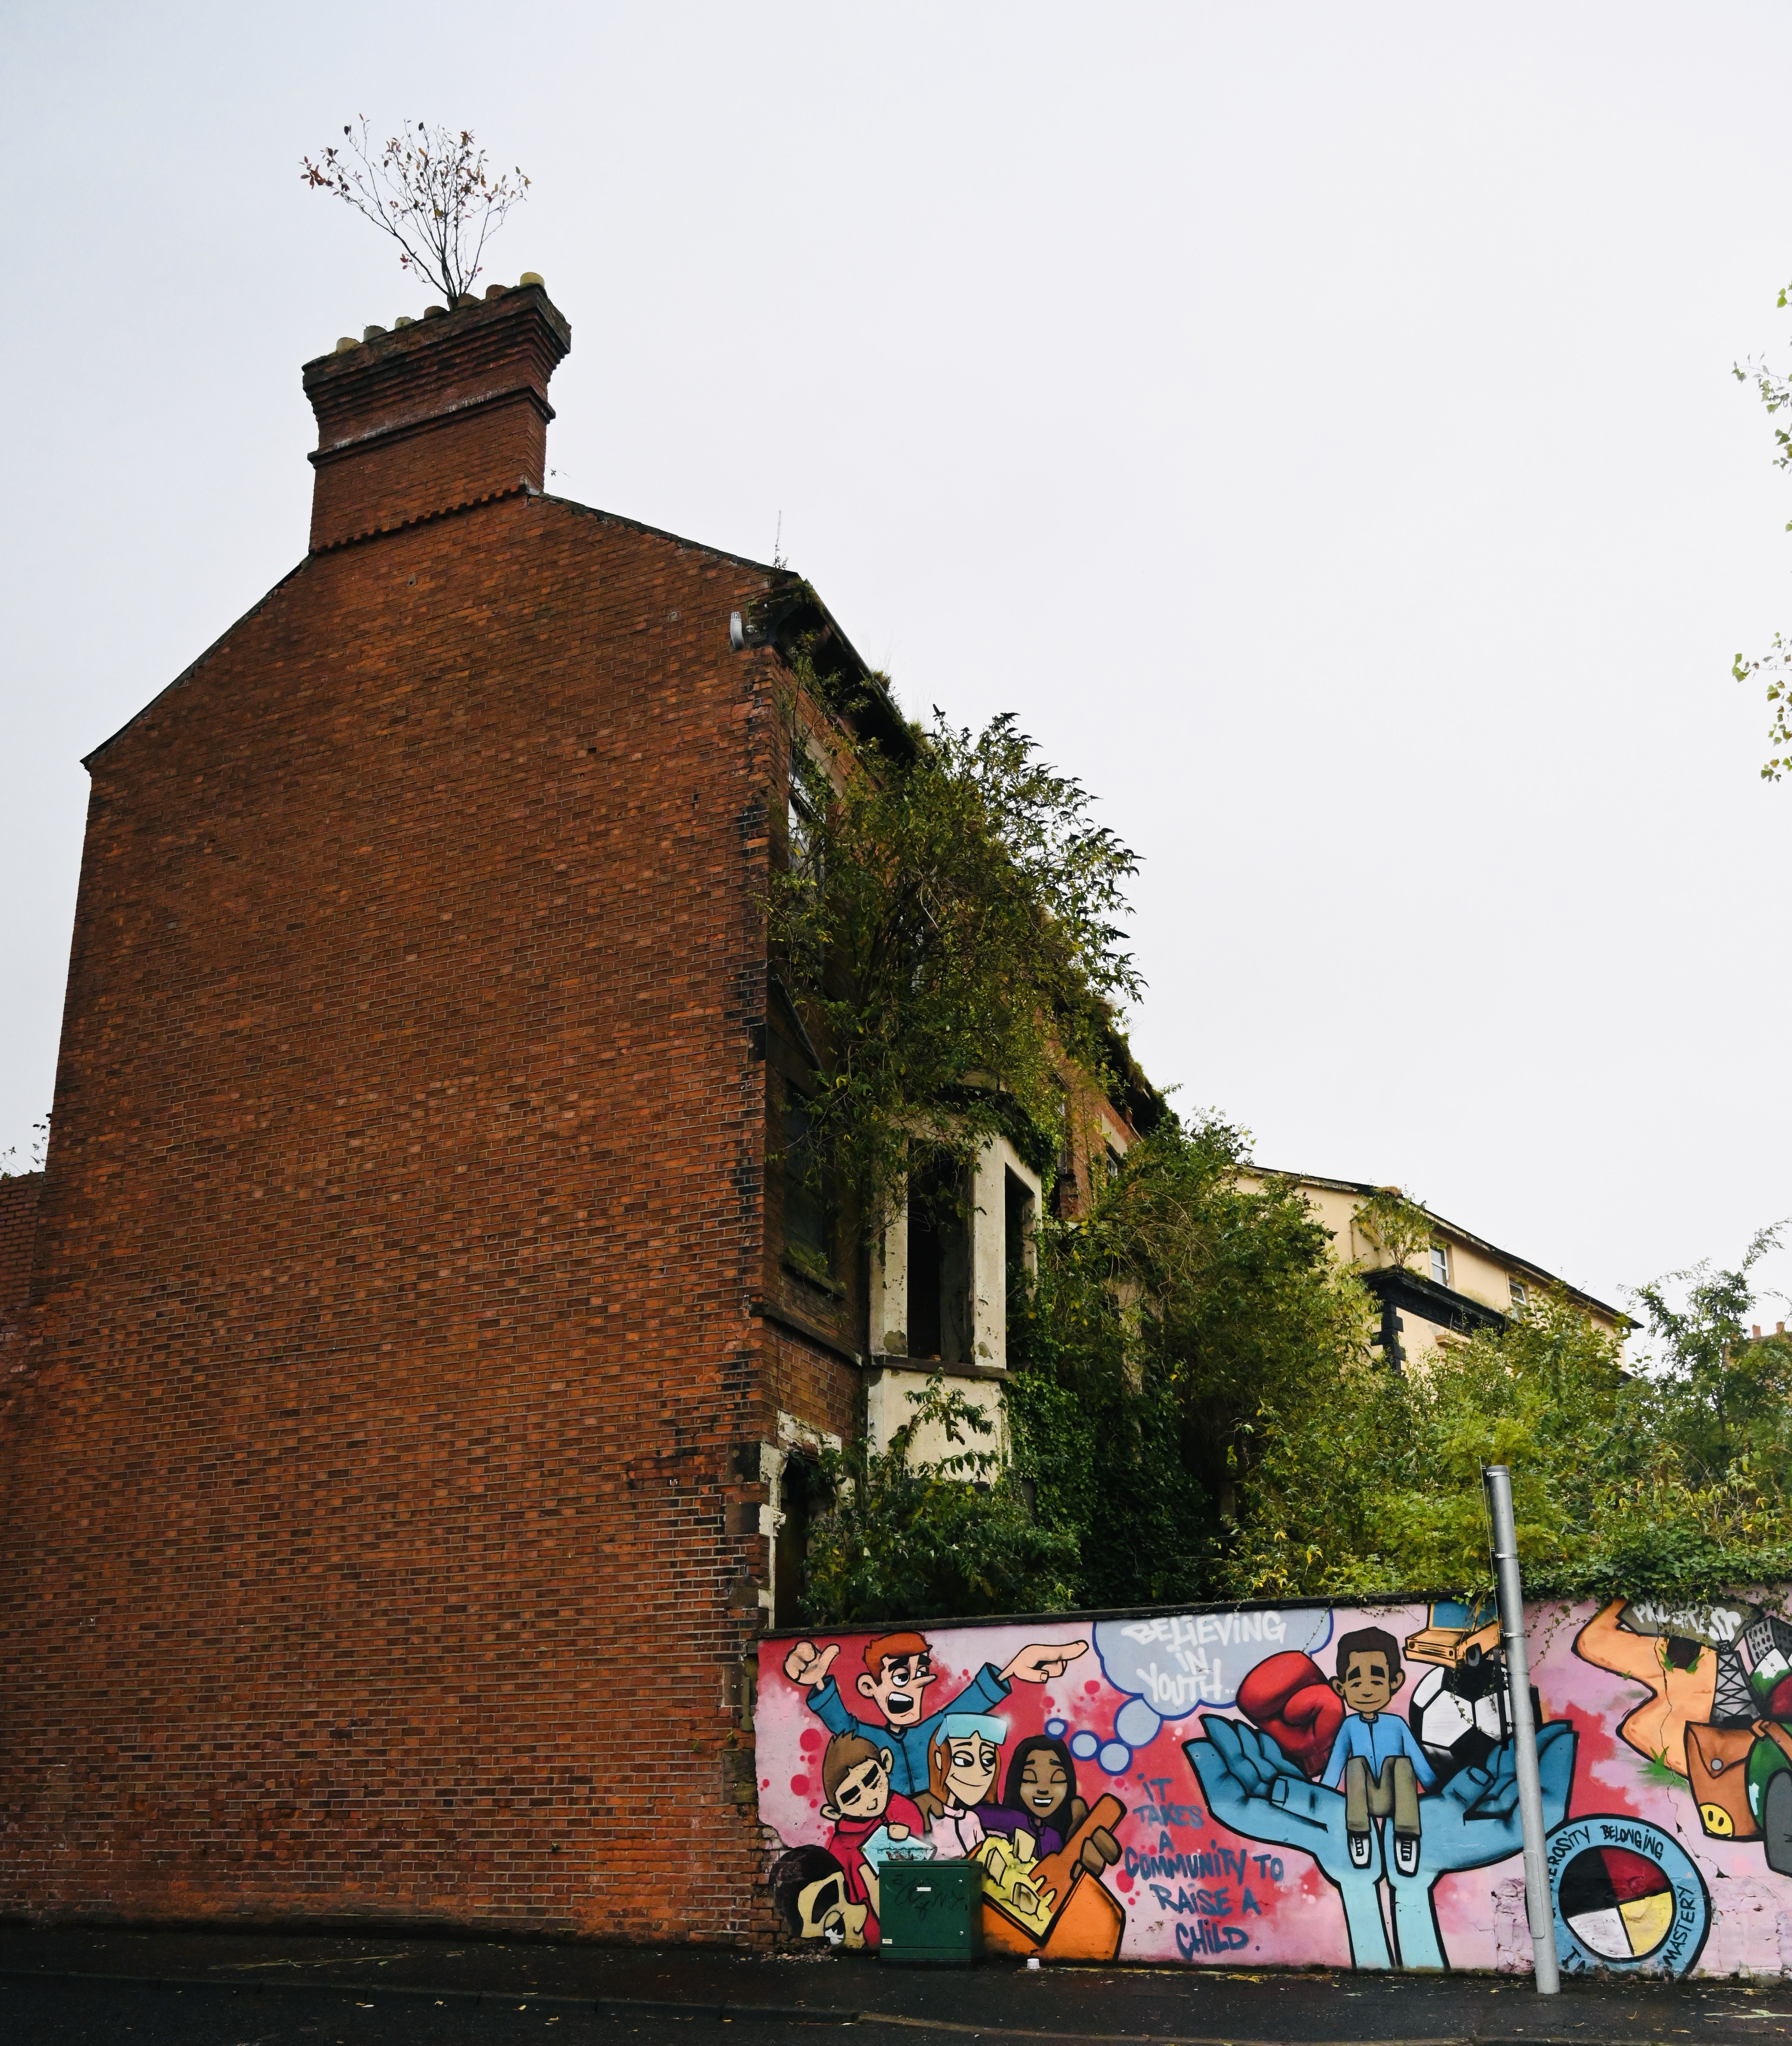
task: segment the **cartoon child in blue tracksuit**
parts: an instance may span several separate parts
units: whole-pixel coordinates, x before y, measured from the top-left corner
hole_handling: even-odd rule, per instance
[[[928,1808],[929,1797],[928,1745],[936,1729],[949,1712],[991,1712],[1008,1697],[1012,1680],[1041,1684],[1058,1677],[1067,1666],[1088,1651],[1087,1641],[1023,1647],[1000,1671],[988,1662],[954,1699],[923,1716],[924,1690],[936,1681],[927,1640],[917,1632],[899,1632],[872,1640],[864,1652],[865,1670],[856,1679],[856,1689],[882,1716],[877,1722],[861,1721],[850,1712],[830,1670],[839,1651],[838,1643],[820,1650],[810,1640],[795,1643],[784,1660],[785,1675],[794,1683],[809,1689],[808,1705],[832,1735],[854,1734],[893,1751],[892,1788]]]
[[[1334,1743],[1321,1780],[1328,1787],[1345,1790],[1347,1845],[1352,1866],[1367,1869],[1372,1859],[1371,1819],[1392,1816],[1397,1870],[1404,1877],[1416,1874],[1421,1836],[1420,1789],[1435,1787],[1436,1774],[1407,1723],[1387,1710],[1404,1679],[1397,1642],[1385,1629],[1366,1628],[1345,1634],[1338,1643],[1334,1689],[1349,1709]]]

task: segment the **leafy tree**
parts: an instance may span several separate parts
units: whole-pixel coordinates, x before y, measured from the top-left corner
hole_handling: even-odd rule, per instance
[[[1073,1604],[1074,1541],[1036,1523],[1015,1479],[996,1449],[969,1446],[994,1432],[986,1416],[937,1373],[884,1451],[873,1453],[862,1437],[842,1450],[824,1449],[808,1478],[811,1504],[822,1511],[811,1523],[807,1548],[803,1613],[811,1623],[842,1626],[890,1619],[954,1617],[996,1612],[1062,1609]],[[923,1463],[915,1454],[916,1438],[931,1427],[940,1430],[953,1448],[935,1462]]]
[[[1758,1231],[1736,1268],[1714,1270],[1705,1262],[1638,1288],[1633,1296],[1646,1314],[1651,1336],[1660,1349],[1659,1366],[1652,1382],[1655,1428],[1678,1457],[1690,1482],[1721,1485],[1744,1467],[1785,1495],[1792,1490],[1792,1347],[1784,1338],[1749,1338],[1744,1321],[1756,1300],[1751,1272],[1761,1259],[1779,1247],[1785,1224]],[[1675,1289],[1684,1291],[1684,1305],[1674,1305]]]
[[[1367,1354],[1368,1302],[1355,1276],[1332,1260],[1328,1233],[1291,1182],[1246,1186],[1244,1133],[1214,1118],[1186,1129],[1169,1118],[1100,1184],[1087,1215],[1042,1226],[1035,1284],[1010,1337],[1022,1366],[1008,1388],[1018,1468],[1035,1480],[1041,1521],[1077,1535],[1082,1596],[1091,1604],[1156,1603],[1209,1593],[1242,1509],[1259,1480],[1262,1414],[1326,1403],[1339,1376]]]
[[[1355,1218],[1358,1227],[1390,1266],[1403,1266],[1429,1245],[1435,1233],[1436,1222],[1424,1203],[1414,1200],[1397,1187],[1382,1187],[1358,1206]]]
[[[442,291],[451,309],[471,292],[486,241],[501,226],[511,209],[526,198],[530,181],[518,168],[495,179],[488,173],[487,152],[477,147],[472,133],[407,120],[399,133],[376,146],[364,116],[344,128],[345,145],[325,147],[318,160],[302,158],[302,173],[308,187],[329,193],[349,205],[399,245],[401,268],[414,271]]]
[[[844,740],[837,787],[811,762],[797,770],[814,793],[788,865],[774,876],[769,913],[773,945],[796,973],[821,1067],[818,1096],[807,1104],[812,1156],[848,1180],[874,1230],[894,1191],[934,1160],[963,1164],[994,1133],[1007,1133],[1042,1168],[1056,1155],[1065,1059],[1100,1077],[1110,1066],[1113,1002],[1137,994],[1140,983],[1116,922],[1137,859],[1110,830],[1093,823],[1088,791],[1043,762],[1011,714],[996,717],[981,733],[949,725],[939,715],[904,759]]]
[[[1792,1388],[1792,1345],[1742,1341],[1740,1315],[1749,1302],[1748,1271],[1773,1238],[1758,1237],[1738,1272],[1678,1273],[1638,1291],[1665,1349],[1655,1371],[1628,1374],[1619,1338],[1602,1334],[1563,1293],[1542,1297],[1526,1314],[1434,1359],[1423,1374],[1404,1377],[1352,1363],[1340,1373],[1328,1400],[1262,1410],[1258,1473],[1221,1579],[1238,1596],[1372,1596],[1413,1591],[1478,1592],[1491,1587],[1481,1473],[1486,1463],[1512,1467],[1520,1552],[1529,1589],[1566,1596],[1707,1596],[1792,1570],[1786,1395]],[[1686,1307],[1671,1306],[1671,1287],[1691,1285]]]

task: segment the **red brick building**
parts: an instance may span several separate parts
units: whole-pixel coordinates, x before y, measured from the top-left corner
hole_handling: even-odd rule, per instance
[[[47,1172],[33,1186],[29,1303],[0,1395],[0,1569],[6,1646],[0,1703],[0,1911],[40,1917],[426,1921],[637,1938],[770,1936],[751,1752],[750,1650],[772,1607],[776,1484],[792,1443],[861,1425],[873,1342],[867,1260],[845,1251],[832,1277],[785,1255],[774,1130],[801,1073],[800,1033],[769,978],[762,901],[786,828],[793,733],[825,747],[832,712],[792,690],[781,647],[801,631],[832,673],[864,671],[806,586],[773,569],[543,493],[548,382],[571,334],[537,280],[308,363],[319,432],[310,548],[293,571],[88,761],[92,787]],[[856,714],[897,738],[901,724],[873,681]]]

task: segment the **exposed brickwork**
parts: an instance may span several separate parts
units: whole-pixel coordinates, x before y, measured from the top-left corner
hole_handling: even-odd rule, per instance
[[[758,1454],[782,1408],[835,1431],[851,1424],[853,1369],[765,1323],[765,893],[781,670],[772,651],[730,652],[728,620],[773,573],[551,498],[519,494],[315,554],[90,763],[94,783],[32,1294],[35,1341],[0,1410],[0,1913],[79,1917],[421,1919],[645,1939],[769,1938],[746,1706],[768,1555]]]
[[[40,1172],[0,1178],[0,1334],[9,1329],[27,1304],[40,1198],[44,1175]]]
[[[315,550],[526,488],[540,492],[545,479],[546,425],[554,415],[545,394],[551,373],[570,347],[570,330],[540,287],[527,285],[307,363],[303,378],[319,427],[310,546]]]

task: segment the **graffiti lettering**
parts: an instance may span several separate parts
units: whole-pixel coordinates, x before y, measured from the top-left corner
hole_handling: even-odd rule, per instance
[[[1199,1954],[1218,1954],[1244,1948],[1249,1944],[1248,1935],[1242,1926],[1220,1924],[1204,1918],[1192,1924],[1179,1922],[1173,1926],[1178,1956],[1189,1960]]]
[[[1198,1888],[1192,1891],[1179,1887],[1173,1893],[1168,1887],[1154,1883],[1148,1886],[1161,1908],[1177,1913],[1225,1918],[1234,1915],[1230,1890],[1223,1889],[1216,1891]]]
[[[1281,1856],[1266,1854],[1255,1854],[1250,1858],[1257,1864],[1259,1877],[1279,1882],[1283,1878],[1284,1864]]]
[[[1194,1829],[1205,1824],[1204,1813],[1200,1807],[1193,1805],[1174,1803],[1143,1803],[1137,1809],[1137,1816],[1141,1824],[1159,1827],[1173,1826]]]
[[[1644,1599],[1630,1602],[1625,1617],[1635,1631],[1644,1629],[1725,1644],[1733,1640],[1749,1623],[1750,1614],[1729,1608],[1670,1607],[1655,1600]]]
[[[1140,1692],[1164,1716],[1181,1716],[1194,1704],[1229,1702],[1230,1695],[1224,1685],[1220,1660],[1216,1657],[1210,1662],[1204,1652],[1180,1651],[1185,1666],[1180,1673],[1161,1669],[1154,1660],[1139,1671]]]
[[[1127,1624],[1120,1630],[1126,1638],[1144,1645],[1164,1644],[1177,1650],[1213,1645],[1225,1646],[1249,1642],[1279,1644],[1285,1639],[1285,1622],[1280,1612],[1247,1612],[1156,1618]]]
[[[1141,1854],[1129,1846],[1124,1851],[1123,1868],[1127,1874],[1148,1879],[1154,1876],[1171,1876],[1193,1880],[1235,1878],[1242,1882],[1247,1874],[1248,1855],[1245,1851],[1228,1849],[1212,1840],[1208,1851],[1177,1851],[1167,1832],[1160,1835],[1156,1853]]]
[[[1621,1845],[1651,1856],[1659,1862],[1663,1859],[1663,1844],[1661,1836],[1647,1826],[1617,1824],[1603,1819],[1598,1821],[1602,1843]]]

